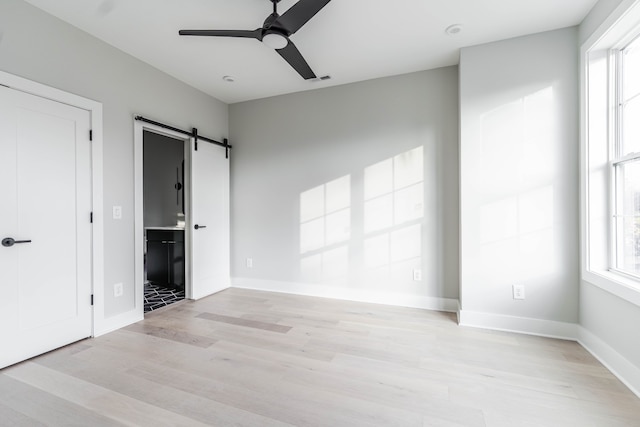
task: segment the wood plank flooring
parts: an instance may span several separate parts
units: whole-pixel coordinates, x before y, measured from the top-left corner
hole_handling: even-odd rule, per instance
[[[98,338],[86,340],[0,371],[0,426],[392,426],[480,427],[585,426],[640,426],[640,400],[576,342],[457,327],[454,314],[236,289],[230,289],[197,302],[187,301],[147,316],[144,321]]]

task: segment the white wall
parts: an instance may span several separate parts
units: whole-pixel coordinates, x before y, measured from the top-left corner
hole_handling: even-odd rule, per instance
[[[235,285],[433,308],[455,309],[458,294],[457,66],[230,105],[230,132],[234,147],[232,159],[232,274]],[[413,269],[422,270],[422,280],[413,281]],[[253,268],[246,268],[246,258],[253,258]]]
[[[572,334],[570,325],[578,320],[578,85],[577,29],[571,28],[462,49],[460,67],[461,137],[460,141],[461,199],[461,287],[462,323],[509,329],[523,329],[529,332],[563,336]],[[526,300],[513,300],[512,285],[525,285]],[[513,317],[535,320],[515,327]]]
[[[228,116],[227,105],[190,87],[136,59],[49,15],[20,0],[1,0],[0,5],[0,68],[4,71],[101,102],[104,108],[104,172],[105,258],[105,291],[103,297],[97,296],[97,303],[104,302],[105,312],[108,317],[115,317],[131,312],[134,306],[133,162],[133,114],[139,114],[183,128],[197,127],[202,135],[219,139],[227,136]],[[123,220],[110,220],[112,205],[123,206]],[[124,297],[113,298],[113,283],[124,283]]]

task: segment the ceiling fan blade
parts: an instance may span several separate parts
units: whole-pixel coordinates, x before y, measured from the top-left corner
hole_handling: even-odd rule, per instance
[[[260,40],[262,39],[262,29],[258,29],[254,30],[180,30],[178,35],[187,36],[204,36],[227,37],[254,38]]]
[[[289,39],[287,46],[281,49],[275,50],[306,80],[316,78],[315,74],[312,70],[295,45]]]
[[[300,0],[274,21],[274,25],[285,29],[290,35],[296,32],[314,16],[325,6],[331,1],[329,0]]]

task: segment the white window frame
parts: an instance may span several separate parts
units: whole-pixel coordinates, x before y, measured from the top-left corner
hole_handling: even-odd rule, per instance
[[[615,53],[640,35],[640,0],[624,0],[582,46],[580,51],[581,65],[581,212],[581,279],[597,286],[634,304],[640,306],[640,277],[628,273],[615,268],[616,235],[615,211],[616,196],[615,173],[617,166],[640,156],[636,153],[618,158],[617,145],[619,140],[620,124],[618,119],[620,93],[618,88],[614,83],[619,79],[611,77],[621,69],[614,64],[620,57]],[[592,121],[597,121],[608,129],[604,138],[601,130],[599,135],[592,135]],[[604,149],[608,150],[606,166],[607,172],[601,173],[596,169],[604,156]],[[600,62],[600,77],[592,77],[591,68],[596,61]],[[597,97],[597,92],[604,88],[598,85],[606,85],[607,101]],[[602,63],[604,57],[607,61],[607,77],[605,82],[602,78]],[[594,83],[597,87],[593,95],[590,91]],[[602,220],[606,211],[609,220]],[[592,154],[596,161],[591,162]],[[604,241],[602,235],[608,236]]]
[[[611,230],[610,234],[611,240],[610,249],[610,271],[638,281],[640,287],[640,275],[619,267],[620,263],[619,256],[623,252],[624,226],[618,219],[624,211],[621,199],[622,187],[619,183],[620,171],[619,167],[631,162],[640,160],[640,152],[633,152],[624,154],[623,127],[624,108],[623,81],[623,52],[631,44],[640,40],[640,32],[634,32],[627,37],[623,38],[619,46],[612,48],[610,52],[610,91],[615,95],[611,97],[612,105],[610,109],[612,118],[610,116],[611,130],[609,134],[611,186]]]

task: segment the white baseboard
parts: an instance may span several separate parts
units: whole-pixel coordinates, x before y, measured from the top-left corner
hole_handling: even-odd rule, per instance
[[[464,326],[503,331],[554,338],[565,339],[577,341],[577,325],[573,323],[536,319],[481,312],[475,312],[461,309],[458,313],[459,325]]]
[[[144,319],[144,315],[142,310],[135,309],[131,311],[108,318],[103,319],[100,323],[99,328],[94,329],[94,338],[114,331],[120,329]]]
[[[383,292],[360,289],[351,289],[325,285],[244,278],[232,278],[232,287],[293,294],[345,300],[398,306],[450,312],[456,312],[458,307],[458,299],[419,296],[388,292]]]
[[[198,294],[192,294],[190,298],[189,299],[195,300],[199,300],[215,294],[220,292],[231,287],[229,284],[225,284],[225,285],[211,289],[206,291],[206,293]]]
[[[629,388],[635,394],[640,398],[640,367],[633,364],[614,349],[595,335],[583,327],[578,326],[578,342]]]

